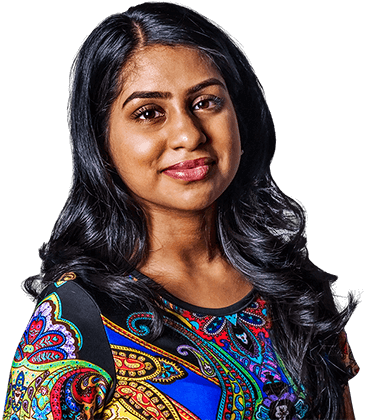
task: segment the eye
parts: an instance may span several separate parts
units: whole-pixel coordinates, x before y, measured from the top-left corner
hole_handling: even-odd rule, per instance
[[[139,112],[138,118],[144,120],[154,119],[164,115],[157,110],[153,109],[148,109],[144,111],[140,113]]]
[[[152,121],[162,117],[165,115],[163,111],[163,110],[158,107],[151,105],[152,106],[147,105],[142,107],[137,110],[132,114],[132,118],[136,120],[143,121]]]
[[[192,110],[194,111],[205,110],[214,111],[218,111],[222,108],[224,101],[222,98],[215,96],[210,95],[205,97],[200,97],[195,100],[192,105]]]

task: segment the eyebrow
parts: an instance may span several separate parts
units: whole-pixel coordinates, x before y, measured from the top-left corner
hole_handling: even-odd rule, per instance
[[[194,86],[188,90],[188,95],[196,93],[205,88],[210,86],[217,85],[223,87],[226,91],[226,87],[224,83],[218,79],[216,78],[210,78]]]
[[[133,93],[124,101],[122,108],[123,106],[124,108],[126,104],[134,99],[139,98],[145,99],[154,98],[167,99],[172,97],[172,94],[168,92],[148,91],[137,91]]]
[[[163,99],[169,99],[173,96],[170,92],[148,91],[136,91],[131,94],[124,102],[122,106],[124,108],[126,104],[134,99],[138,98],[145,99],[151,99],[149,98],[156,99],[154,98]],[[214,78],[210,78],[192,87],[187,91],[188,95],[196,93],[205,88],[209,86],[216,85],[223,87],[226,91],[226,85],[218,79]]]

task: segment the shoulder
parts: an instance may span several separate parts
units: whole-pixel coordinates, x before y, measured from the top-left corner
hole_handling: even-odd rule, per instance
[[[102,321],[98,306],[92,298],[82,287],[72,280],[66,281],[64,279],[47,287],[43,292],[18,346],[11,369],[4,418],[47,418],[51,413],[56,419],[66,415],[72,418],[91,410],[95,414],[103,408],[112,389],[115,375],[114,361]]]
[[[74,337],[75,347],[75,354],[68,354],[68,358],[76,357],[83,360],[87,360],[101,367],[112,375],[114,371],[114,364],[108,340],[105,331],[100,309],[94,298],[90,294],[77,280],[73,273],[66,273],[60,280],[46,288],[40,296],[38,305],[33,316],[42,316],[47,326],[56,325],[57,330],[61,331],[70,336]],[[67,340],[65,335],[65,344]]]

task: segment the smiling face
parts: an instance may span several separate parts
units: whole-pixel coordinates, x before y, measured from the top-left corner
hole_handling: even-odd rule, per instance
[[[113,105],[109,123],[109,153],[117,171],[132,194],[143,207],[149,210],[160,209],[191,211],[205,209],[212,205],[230,184],[236,173],[240,162],[241,150],[239,131],[235,111],[223,78],[213,65],[196,50],[185,47],[152,46],[145,49],[134,56],[124,72],[123,90]]]

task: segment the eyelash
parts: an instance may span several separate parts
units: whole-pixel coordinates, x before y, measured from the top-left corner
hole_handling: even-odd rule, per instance
[[[224,99],[214,95],[208,95],[210,96],[205,96],[198,98],[195,102],[192,107],[193,110],[194,108],[194,107],[201,103],[209,102],[213,102],[214,103],[212,111],[219,111],[222,107],[224,103]]]
[[[161,108],[155,105],[147,105],[138,109],[132,114],[132,118],[140,122],[153,122],[159,118],[164,116],[165,114],[161,109]],[[200,97],[192,104],[191,108],[193,112],[206,109],[207,108],[203,108],[193,109],[201,103],[214,102],[213,109],[208,105],[208,110],[214,112],[218,111],[222,108],[224,103],[224,99],[214,95]],[[162,115],[151,117],[153,118],[147,118],[145,114],[149,112],[158,113]],[[143,116],[146,118],[141,118]]]
[[[137,110],[132,114],[132,118],[141,122],[145,122],[146,121],[155,119],[157,117],[151,118],[140,118],[144,115],[145,115],[145,117],[147,112],[151,112],[160,113],[163,117],[164,113],[164,112],[159,109],[161,108],[154,105],[147,105],[142,107]]]

